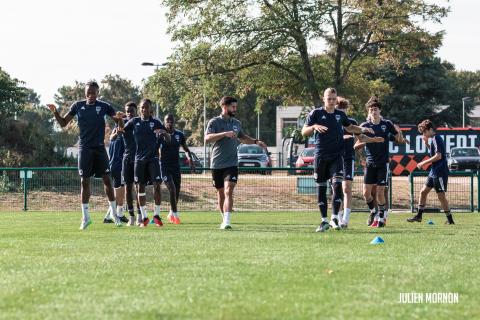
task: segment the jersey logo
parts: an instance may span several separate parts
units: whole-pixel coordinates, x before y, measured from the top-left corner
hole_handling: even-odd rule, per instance
[[[341,117],[340,115],[336,115],[335,117],[338,123],[340,121]]]
[[[85,107],[83,106],[82,105],[81,110],[85,110]]]
[[[382,125],[381,128],[383,132],[386,132],[386,125]]]
[[[232,177],[231,180],[236,181],[238,179],[236,177]]]
[[[98,115],[101,110],[101,106],[96,106],[96,110],[97,114]]]
[[[136,125],[139,126],[140,124],[141,123],[137,122]]]
[[[385,180],[383,180],[379,183],[385,183]]]
[[[152,130],[153,130],[154,124],[153,122],[149,122],[149,125]]]
[[[233,126],[233,131],[238,132],[238,127],[237,126]]]
[[[325,115],[323,115],[321,119],[326,119]]]
[[[178,143],[180,138],[179,135],[175,135],[175,139],[176,139]]]

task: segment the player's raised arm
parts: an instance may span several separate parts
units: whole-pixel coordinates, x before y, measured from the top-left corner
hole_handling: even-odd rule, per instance
[[[55,118],[58,123],[59,123],[61,127],[63,127],[67,126],[69,122],[73,119],[73,114],[72,116],[71,112],[67,113],[65,116],[61,116],[57,109],[57,107],[53,104],[47,104],[47,106],[54,115]]]
[[[397,133],[395,135],[395,142],[399,144],[409,144],[409,141],[404,138],[403,135],[403,134],[399,126],[397,125],[393,125],[395,130]]]

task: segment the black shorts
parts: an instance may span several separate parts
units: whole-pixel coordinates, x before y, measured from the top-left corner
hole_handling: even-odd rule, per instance
[[[224,182],[227,181],[235,183],[239,182],[238,181],[238,167],[234,166],[235,167],[230,167],[219,169],[212,169],[212,175],[213,185],[216,189],[220,189],[224,188]]]
[[[434,188],[437,193],[444,192],[448,191],[447,190],[448,178],[448,173],[447,175],[443,175],[438,177],[432,177],[428,176],[425,183],[425,186],[429,188]]]
[[[364,178],[364,184],[369,184],[381,186],[386,186],[388,183],[387,178],[388,167],[388,163],[386,163],[381,165],[367,164],[365,171]]]
[[[87,178],[93,176],[97,177],[101,177],[106,174],[110,173],[109,164],[109,160],[107,152],[104,146],[100,146],[96,147],[80,148],[79,150],[78,165],[79,176]]]
[[[355,162],[354,159],[344,159],[343,164],[343,170],[344,174],[343,176],[344,180],[349,181],[353,181],[354,177],[354,166]]]
[[[343,156],[339,156],[333,159],[322,159],[315,157],[314,162],[314,178],[317,183],[324,183],[333,178],[336,178],[337,181],[342,181],[344,173],[343,170]]]
[[[135,167],[135,162],[134,158],[125,158],[124,156],[122,163],[122,174],[123,180],[125,184],[132,184],[135,180],[134,181],[135,173],[134,169]]]
[[[112,171],[111,173],[113,181],[113,185],[115,189],[119,188],[123,186],[124,186],[124,182],[122,174],[122,171],[116,170]]]
[[[161,177],[163,182],[168,182],[172,181],[174,183],[176,190],[180,190],[181,180],[181,175],[180,168],[172,168],[161,166]]]
[[[146,185],[149,181],[152,182],[161,182],[161,177],[160,166],[158,158],[147,160],[135,160],[134,170],[135,178],[134,177],[135,182]]]

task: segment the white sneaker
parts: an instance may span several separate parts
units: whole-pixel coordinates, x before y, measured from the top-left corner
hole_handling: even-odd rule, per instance
[[[348,227],[348,223],[342,220],[340,220],[340,225],[339,223],[340,228],[345,229],[349,228]]]
[[[82,218],[81,224],[79,230],[85,230],[91,223],[92,225],[92,222],[90,218],[87,220],[83,220]]]
[[[232,226],[230,224],[223,222],[222,223],[220,226],[220,229],[225,230],[231,230],[232,228]]]
[[[331,219],[330,224],[329,222],[330,227],[331,227],[335,230],[339,230],[340,228],[338,221],[338,219],[334,218],[336,219]]]
[[[135,226],[135,217],[133,216],[129,216],[129,222],[128,220],[127,226]]]
[[[112,218],[113,218],[114,222],[117,227],[121,227],[122,225],[122,223],[119,217],[115,214],[111,214]]]

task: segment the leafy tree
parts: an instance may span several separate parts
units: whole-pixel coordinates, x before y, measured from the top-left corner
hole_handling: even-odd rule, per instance
[[[437,22],[446,15],[446,9],[423,0],[384,1],[362,0],[351,1],[341,0],[330,1],[296,0],[202,0],[196,1],[174,0],[162,0],[169,10],[170,31],[173,35],[173,40],[180,41],[190,52],[195,47],[206,48],[210,42],[210,50],[197,50],[197,54],[190,59],[190,64],[202,66],[204,74],[236,72],[245,69],[268,65],[288,74],[291,82],[296,82],[303,87],[313,105],[321,105],[321,98],[319,81],[312,62],[311,44],[316,41],[325,41],[329,47],[328,52],[335,68],[329,85],[341,86],[345,83],[356,62],[367,56],[374,56],[385,61],[391,61],[398,65],[406,63],[412,64],[425,54],[431,54],[440,44],[442,33],[431,34],[420,27],[420,21],[432,21]],[[299,68],[294,68],[290,62],[297,58]]]
[[[0,68],[0,120],[3,121],[8,118],[13,117],[15,114],[20,115],[26,102],[29,100],[28,91],[23,85],[24,83],[15,78],[11,78],[9,74]]]

